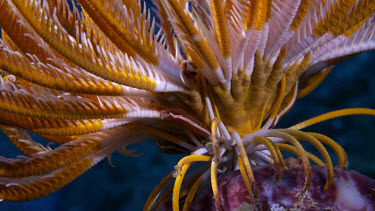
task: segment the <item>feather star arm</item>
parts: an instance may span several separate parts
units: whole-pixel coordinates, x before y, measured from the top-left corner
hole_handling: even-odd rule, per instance
[[[145,68],[140,68],[143,66],[137,64],[125,54],[125,55],[119,51],[115,52],[108,51],[102,47],[96,46],[94,41],[90,40],[90,34],[95,30],[88,28],[90,24],[80,23],[81,30],[87,33],[77,33],[75,40],[63,30],[61,28],[57,20],[48,13],[48,5],[42,3],[38,1],[31,3],[16,0],[18,1],[13,1],[19,12],[44,41],[50,45],[55,50],[72,62],[89,72],[105,79],[121,84],[143,89],[168,90],[170,86],[167,85],[172,83],[171,87],[178,87],[171,82],[166,84],[159,84],[154,78],[158,73]],[[107,39],[103,35],[101,39]],[[103,43],[108,42],[104,40]],[[139,72],[132,72],[135,70]],[[120,54],[119,56],[115,54]]]

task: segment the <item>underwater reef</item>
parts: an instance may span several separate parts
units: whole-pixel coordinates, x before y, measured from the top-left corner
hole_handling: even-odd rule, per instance
[[[229,196],[225,190],[240,188],[239,198],[258,204],[254,208],[280,208],[279,205],[268,205],[266,199],[270,195],[262,184],[274,186],[293,185],[293,179],[300,184],[292,195],[319,201],[315,196],[320,194],[339,199],[336,209],[352,209],[356,206],[341,199],[348,196],[340,185],[350,174],[371,186],[361,189],[373,198],[373,180],[375,173],[375,159],[373,155],[375,119],[365,115],[375,115],[374,52],[361,53],[375,48],[375,3],[370,0],[225,0],[163,0],[159,1],[125,0],[50,0],[0,0],[1,49],[0,54],[0,127],[2,134],[0,145],[0,210],[142,210],[151,210],[170,198],[174,210],[193,208],[199,210],[201,196],[209,198],[208,203],[219,210],[237,208],[243,202]],[[289,157],[300,159],[296,168],[291,170]],[[364,198],[364,205],[358,209],[372,208]],[[277,188],[271,196],[278,198]],[[332,200],[321,206],[332,206]],[[352,170],[369,177],[361,177]],[[202,194],[213,191],[213,196]],[[276,202],[289,207],[280,200]]]
[[[226,174],[221,176],[218,181],[220,194],[223,200],[223,209],[227,211],[254,210],[312,210],[333,210],[338,211],[342,210],[361,211],[375,210],[375,181],[354,171],[334,168],[335,181],[329,190],[324,190],[324,184],[328,177],[324,168],[316,166],[312,167],[312,184],[305,195],[301,194],[304,182],[304,172],[297,160],[289,160],[288,162],[292,163],[289,169],[283,169],[279,180],[276,178],[277,170],[274,165],[260,165],[254,167],[255,178],[259,193],[258,206],[251,202],[246,191],[246,186],[242,179],[239,171]],[[201,211],[199,210],[212,211],[217,210],[212,193],[208,187],[199,192],[193,200],[190,207],[190,211]],[[157,211],[172,211],[171,200],[158,207]],[[182,202],[179,206],[183,206]]]

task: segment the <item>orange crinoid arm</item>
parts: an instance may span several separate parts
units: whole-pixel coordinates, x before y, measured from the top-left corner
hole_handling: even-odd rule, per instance
[[[290,151],[302,160],[305,173],[303,193],[307,192],[311,184],[311,164],[316,163],[327,168],[328,178],[324,189],[329,189],[334,179],[332,161],[325,147],[333,148],[339,160],[339,167],[344,168],[348,159],[343,149],[333,140],[320,134],[297,131],[302,127],[348,113],[332,113],[287,129],[273,129],[279,121],[293,106],[297,98],[307,95],[326,77],[333,65],[349,56],[375,48],[374,21],[375,3],[371,0],[157,0],[151,2],[142,0],[0,0],[0,26],[2,31],[0,48],[0,129],[24,155],[16,158],[0,157],[0,199],[11,201],[33,200],[54,192],[115,151],[129,155],[133,152],[126,146],[145,140],[153,140],[163,152],[187,154],[175,169],[152,193],[145,207],[146,211],[158,206],[172,196],[174,209],[188,209],[201,184],[210,178],[217,208],[224,209],[218,188],[218,177],[227,171],[240,170],[248,192],[255,203],[260,200],[251,166],[270,163],[276,165],[279,179],[282,168],[286,168],[282,151]],[[321,155],[321,159],[306,151],[301,144],[302,140],[313,145]],[[44,146],[35,141],[32,133],[57,144],[57,147]],[[180,199],[186,196],[188,200],[180,207]],[[359,113],[374,114],[371,109]],[[360,110],[349,110],[350,115]]]

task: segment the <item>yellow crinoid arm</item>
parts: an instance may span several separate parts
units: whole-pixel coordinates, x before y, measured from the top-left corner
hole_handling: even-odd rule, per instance
[[[100,160],[92,158],[85,158],[83,159],[56,171],[43,175],[34,177],[19,179],[12,179],[4,178],[0,177],[0,195],[1,199],[8,201],[23,201],[34,200],[50,194],[60,189],[66,185],[86,171],[97,162]],[[102,160],[105,157],[101,157]]]
[[[301,131],[289,129],[282,129],[278,131],[282,131],[289,134],[296,138],[300,141],[306,141],[313,145],[320,153],[322,156],[325,162],[325,166],[327,167],[327,172],[328,178],[324,187],[324,191],[325,190],[329,189],[333,182],[333,168],[331,160],[329,154],[325,148],[320,142],[318,139],[311,135],[307,133]]]
[[[189,192],[185,200],[184,207],[183,206],[183,211],[188,211],[191,203],[195,194],[199,187],[203,182],[203,180],[201,177],[197,179],[197,180],[192,187]]]
[[[255,136],[252,143],[255,145],[257,145],[261,144],[265,145],[270,152],[272,156],[272,158],[277,169],[278,170],[276,178],[278,182],[279,181],[281,177],[281,170],[282,166],[280,162],[280,157],[281,153],[277,153],[279,152],[276,150],[277,147],[274,142],[271,141],[271,140],[261,136]]]
[[[287,57],[289,61],[295,61],[308,52],[312,52],[313,58],[311,64],[325,64],[319,68],[327,67],[337,62],[337,58],[344,58],[345,56],[368,50],[374,49],[371,39],[372,35],[361,33],[368,31],[373,31],[373,17],[375,10],[375,3],[371,0],[363,0],[359,1],[353,0],[338,0],[334,1],[329,1],[322,3],[312,3],[306,15],[310,19],[305,19],[301,24],[292,38],[288,41],[287,46],[289,49]],[[327,66],[326,62],[331,60]],[[310,18],[316,16],[318,18]],[[364,47],[359,47],[360,44]],[[356,38],[363,37],[360,39]]]
[[[314,124],[322,122],[327,120],[344,116],[355,115],[368,115],[375,116],[375,111],[374,109],[362,108],[349,108],[347,109],[343,109],[330,112],[315,117],[304,121],[293,126],[289,127],[289,129],[294,129],[299,130],[305,128]]]
[[[66,126],[62,126],[55,128],[36,128],[29,131],[33,133],[35,134],[46,135],[51,135],[68,136],[86,134],[100,131],[101,130],[106,129],[103,125],[102,121],[98,120],[85,120],[81,121],[76,121],[69,124],[71,125]]]
[[[332,70],[333,66],[328,67],[310,76],[306,79],[299,83],[304,85],[298,92],[297,98],[302,98],[306,96],[318,87],[321,83],[327,76],[330,72]]]
[[[56,19],[50,15],[48,7],[40,2],[29,4],[29,1],[19,0],[12,0],[13,3],[19,12],[26,21],[25,22],[33,28],[38,35],[56,51],[71,62],[89,72],[104,79],[124,85],[142,89],[163,91],[168,90],[182,90],[183,88],[176,85],[166,79],[162,80],[158,78],[165,78],[146,62],[141,65],[142,61],[135,61],[126,54],[120,51],[107,40],[106,36],[98,36],[94,26],[89,24],[84,23],[84,20],[78,20],[77,24],[80,30],[86,33],[77,33],[74,41],[61,27]],[[105,43],[107,47],[97,45],[98,43]]]
[[[70,68],[68,63],[64,64],[73,72],[69,73],[65,72],[64,67],[60,66],[55,67],[49,64],[40,63],[35,57],[27,57],[16,51],[6,50],[3,49],[0,53],[0,68],[8,73],[12,74],[23,79],[39,85],[63,91],[77,93],[85,94],[108,95],[141,95],[146,91],[134,89],[93,76],[94,75],[85,74],[73,67]],[[60,62],[56,58],[55,62]]]
[[[180,189],[183,181],[184,176],[190,165],[190,163],[186,164],[185,164],[180,171],[177,176],[174,185],[172,199],[172,204],[173,210],[179,210]]]
[[[292,144],[294,148],[298,151],[298,155],[301,159],[303,163],[305,171],[305,182],[304,187],[302,191],[304,193],[307,191],[311,183],[311,179],[312,175],[310,162],[309,162],[307,153],[306,152],[302,146],[296,138],[282,131],[274,130],[269,130],[268,135],[272,137],[276,137],[281,138],[288,142]],[[279,145],[278,145],[280,149],[281,149]]]
[[[334,2],[331,2],[331,3],[329,12],[328,9],[330,7],[326,7],[326,11],[323,12],[327,13],[325,18],[320,21],[320,23],[316,25],[313,31],[313,37],[320,37],[330,30],[339,23],[343,16],[344,15],[349,11],[351,7],[355,4],[356,0],[338,0]]]
[[[15,146],[25,154],[29,156],[33,154],[48,152],[50,149],[47,148],[38,143],[31,139],[31,138],[27,133],[26,131],[13,127],[6,126],[4,125],[0,125],[1,130],[9,139]]]
[[[355,30],[359,28],[359,25],[362,25],[364,20],[368,19],[374,14],[375,10],[375,2],[371,0],[356,1],[352,0],[350,1],[342,0],[339,5],[344,9],[338,10],[337,11],[338,14],[340,14],[340,21],[336,21],[336,25],[332,27],[335,20],[325,22],[328,26],[329,30],[336,36],[342,35],[346,36],[350,36]],[[352,7],[352,11],[344,7]]]
[[[217,177],[217,166],[218,164],[216,160],[213,160],[211,163],[211,185],[213,193],[215,204],[216,209],[220,211],[223,211],[224,209],[223,207],[221,198],[219,192]]]
[[[258,190],[257,189],[254,175],[251,167],[250,162],[248,157],[244,146],[240,137],[238,133],[234,131],[231,135],[234,139],[236,141],[237,147],[236,146],[237,157],[241,157],[241,159],[238,158],[239,164],[240,165],[241,163],[244,167],[240,167],[242,177],[246,176],[244,179],[245,185],[248,181],[250,188],[247,188],[249,192],[250,199],[255,203],[259,198]]]
[[[77,95],[61,92],[35,85],[36,84],[27,83],[12,76],[8,76],[3,81],[1,78],[0,105],[0,110],[6,112],[29,117],[53,119],[68,119],[72,120],[85,119],[98,119],[125,118],[129,117],[134,118],[139,118],[143,117],[150,118],[156,118],[160,116],[159,112],[148,103],[147,99],[139,98],[117,97]]]
[[[339,168],[346,168],[348,163],[348,159],[346,153],[342,147],[333,140],[328,137],[318,133],[309,132],[309,134],[313,136],[318,139],[321,143],[328,145],[331,149],[333,149],[338,158],[339,162]]]
[[[150,20],[146,19],[146,15],[138,11],[141,9],[134,0],[129,1],[124,5],[126,9],[118,2],[111,0],[107,2],[96,0],[79,0],[80,4],[93,21],[119,49],[133,57],[137,54],[145,60],[153,65],[157,66],[159,62],[157,56],[152,53],[149,49],[154,49],[153,42],[149,42],[153,35],[148,30],[148,28],[144,29],[140,28],[134,29],[138,26],[143,27],[143,23],[138,25],[129,21],[129,19],[134,19],[134,21],[147,22],[145,27],[150,27]],[[130,27],[133,28],[131,32],[126,29]],[[132,17],[131,12],[135,12]],[[135,15],[139,15],[139,17],[134,17]]]
[[[231,57],[230,41],[228,29],[227,22],[225,15],[225,11],[224,6],[221,0],[210,0],[210,5],[212,13],[214,23],[215,37],[219,40],[217,40],[219,44],[220,49],[225,61],[225,65],[224,69],[226,69],[225,72],[231,72],[231,60],[230,55]],[[227,78],[230,76],[226,76]]]
[[[22,159],[11,159],[1,158],[0,183],[0,198],[9,201],[24,201],[37,199],[50,194],[61,188],[89,169],[91,167],[115,151],[124,144],[132,144],[138,142],[140,133],[135,133],[130,129],[122,127],[118,127],[105,132],[88,135],[52,150],[41,153],[32,154],[31,157]]]
[[[0,177],[28,177],[40,175],[62,168],[101,150],[109,148],[111,154],[120,144],[131,144],[139,141],[138,139],[133,137],[139,136],[140,132],[135,132],[130,128],[122,127],[118,127],[111,130],[89,134],[73,141],[71,141],[56,148],[42,153],[32,154],[31,157],[24,159],[20,158],[16,159],[0,158]]]
[[[247,190],[250,195],[252,195],[252,188],[246,172],[243,161],[242,160],[241,156],[237,156],[237,159],[239,167],[240,172],[244,182]]]
[[[186,14],[178,0],[167,0],[171,10],[175,13],[175,17],[181,22],[181,26],[186,32],[186,33],[190,38],[196,47],[200,55],[212,70],[217,70],[218,66],[218,64],[214,56],[207,43],[202,36],[198,30],[194,25],[192,21],[188,15]]]
[[[74,153],[75,147],[66,147],[67,152],[64,153],[69,154],[71,152],[70,156],[65,156],[61,157],[53,151],[48,152],[51,156],[44,156],[47,160],[39,159],[36,157],[30,158],[34,164],[35,170],[31,171],[37,174],[36,170],[39,169],[37,176],[29,177],[25,175],[30,175],[30,171],[21,170],[22,178],[18,177],[10,178],[10,172],[15,173],[11,168],[5,169],[0,178],[0,198],[9,201],[24,201],[37,199],[50,194],[61,188],[83,173],[113,152],[124,143],[124,138],[129,134],[129,130],[122,128],[118,128],[106,133],[102,138],[99,134],[94,135],[91,139],[101,139],[105,137],[109,135],[116,135],[109,140],[105,140],[106,144],[102,144],[101,148],[91,153],[86,153],[86,156],[78,156]],[[42,163],[35,163],[38,162],[48,162],[55,166],[53,168],[49,168],[52,165],[47,165],[50,170],[45,173]],[[85,142],[82,142],[83,147],[76,143],[76,146],[85,152]],[[10,164],[15,167],[17,162]],[[68,159],[70,162],[64,162],[64,159]],[[91,151],[91,147],[87,150]],[[41,159],[43,156],[41,153]]]
[[[245,30],[252,29],[254,26],[256,30],[262,30],[266,21],[266,18],[269,18],[270,11],[269,11],[271,8],[272,2],[268,0],[253,0],[255,1],[250,1],[248,4],[248,8],[247,15],[245,25]]]
[[[149,196],[144,206],[143,211],[147,211],[151,210],[157,198],[161,193],[164,188],[167,187],[168,184],[173,181],[173,173],[170,173],[157,185]]]
[[[297,30],[300,25],[304,19],[308,11],[309,11],[312,0],[301,0],[299,7],[294,18],[289,30],[293,31]]]
[[[56,10],[50,10],[49,12],[55,13],[55,14],[61,25],[71,36],[75,36],[77,32],[77,28],[75,27],[75,23],[76,19],[79,15],[79,11],[78,10],[74,4],[70,5],[67,1],[47,1],[49,8],[56,8]]]
[[[39,136],[51,142],[59,144],[64,144],[77,139],[82,138],[82,135],[74,136],[55,136],[45,135],[41,135]]]
[[[112,128],[120,125],[129,122],[129,120],[123,119],[88,119],[78,120],[56,119],[48,119],[35,117],[31,117],[8,112],[0,111],[0,118],[4,124],[11,125],[18,128],[23,129],[35,134],[40,135],[65,136],[70,136],[77,135],[86,134]]]
[[[190,207],[190,206],[195,194],[199,187],[208,176],[207,176],[209,172],[208,170],[205,172],[195,180],[193,185],[191,187],[185,199],[185,202],[183,207],[183,211],[188,211]]]
[[[283,102],[285,95],[286,82],[286,78],[284,76],[282,80],[281,80],[279,85],[280,87],[278,91],[277,96],[274,103],[273,104],[270,114],[270,118],[272,119],[275,118],[280,111],[281,106]]]
[[[67,101],[60,99],[55,95],[47,95],[47,93],[41,98],[33,94],[12,90],[5,86],[0,92],[0,110],[12,113],[33,117],[50,118],[55,119],[59,118],[64,119],[74,119],[101,118],[105,117],[110,118],[121,117],[125,117],[127,110],[124,108],[119,108],[113,107],[109,109],[101,106],[98,104],[89,100],[83,101],[84,99],[74,98]]]
[[[276,98],[272,105],[269,117],[265,124],[261,127],[264,128],[270,128],[275,121],[277,121],[277,115],[284,111],[282,110],[280,110],[284,101],[285,93],[285,89],[286,83],[285,78],[284,76],[282,80],[281,80],[279,85],[280,87],[276,96]],[[263,119],[264,118],[260,119],[260,123],[264,122],[263,121]],[[260,126],[259,127],[260,129]]]
[[[300,154],[296,148],[292,146],[287,144],[277,143],[276,144],[281,150],[285,150],[290,152],[292,153],[298,157],[300,157]],[[319,166],[325,166],[324,162],[319,159],[319,158],[312,154],[308,152],[306,152],[309,159],[311,160]]]
[[[157,9],[158,10],[154,11],[158,17],[160,22],[161,28],[164,32],[166,36],[167,45],[172,55],[176,54],[175,38],[174,36],[172,27],[168,19],[168,15],[160,0],[152,0],[153,3]]]
[[[209,44],[199,29],[195,25],[192,19],[193,15],[188,13],[184,8],[184,4],[176,0],[162,0],[162,4],[166,11],[171,21],[173,27],[177,32],[176,34],[177,38],[182,40],[184,47],[188,52],[187,52],[196,65],[199,66],[200,70],[210,83],[215,85],[219,83],[219,82],[223,83],[225,82],[224,73],[220,67],[216,57]]]
[[[41,175],[62,168],[71,164],[91,154],[97,150],[101,148],[102,139],[82,139],[78,139],[78,140],[70,142],[55,149],[54,150],[39,154],[34,154],[34,156],[30,158],[26,159],[4,159],[4,158],[0,160],[1,165],[0,170],[0,177],[27,177]]]
[[[198,155],[192,154],[181,159],[178,163],[176,167],[177,172],[175,173],[177,174],[173,190],[172,200],[172,204],[173,210],[179,210],[180,191],[185,174],[189,167],[192,162],[205,161],[207,162],[212,160],[212,156]]]
[[[87,73],[81,70],[75,65],[49,47],[42,39],[38,39],[38,35],[26,23],[22,24],[15,24],[17,21],[22,19],[22,16],[14,10],[8,2],[4,1],[0,6],[0,13],[4,14],[0,21],[0,25],[3,31],[3,36],[2,51],[0,51],[0,67],[9,73],[34,83],[51,88],[63,91],[86,94],[107,95],[120,95],[139,94],[140,90],[132,89],[103,79]],[[56,12],[60,22],[64,20],[70,23],[62,24],[65,30],[69,32],[71,28],[75,28],[75,19],[70,11],[66,6],[67,2],[61,1],[59,2],[64,5],[58,5]],[[48,3],[54,5],[55,1],[48,1]],[[77,16],[77,8],[72,12]],[[76,34],[69,34],[74,37]]]
[[[7,1],[1,1],[0,7],[0,11],[3,16],[0,20],[0,24],[2,31],[2,40],[8,45],[12,46],[14,50],[22,51],[24,53],[28,52],[32,55],[37,55],[37,56],[41,62],[46,62],[48,58],[52,57],[53,52],[49,51],[42,45],[37,45],[41,43],[39,43],[31,36],[24,36],[25,33],[32,35],[36,35],[27,25],[21,24],[15,24],[17,20],[18,20],[22,17],[12,9],[12,5]]]

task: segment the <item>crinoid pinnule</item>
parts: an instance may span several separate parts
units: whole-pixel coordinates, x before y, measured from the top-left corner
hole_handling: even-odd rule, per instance
[[[374,115],[374,110],[362,108],[343,109],[325,114],[285,129],[274,129],[278,122],[293,106],[297,98],[307,95],[324,79],[336,63],[352,55],[375,48],[375,2],[371,0],[193,0],[156,0],[149,4],[140,0],[78,0],[77,4],[67,0],[0,0],[0,7],[2,35],[0,57],[0,67],[6,76],[0,79],[0,110],[1,130],[27,156],[14,159],[0,157],[0,199],[10,201],[32,200],[49,194],[59,189],[115,151],[130,154],[126,146],[146,140],[153,140],[163,152],[189,154],[178,162],[175,169],[156,188],[145,205],[145,211],[150,209],[172,195],[173,210],[179,210],[179,200],[184,194],[188,196],[183,209],[188,209],[190,200],[203,181],[210,179],[217,209],[221,208],[221,197],[218,190],[217,177],[223,173],[239,169],[251,199],[257,205],[259,196],[251,166],[271,163],[277,167],[277,179],[285,166],[282,150],[290,151],[301,159],[305,173],[305,181],[301,194],[308,192],[311,181],[311,161],[328,168],[325,189],[329,189],[334,179],[332,160],[324,146],[331,147],[338,157],[338,166],[346,167],[347,157],[343,149],[335,141],[321,134],[299,131],[304,127],[336,117],[355,114]],[[44,147],[32,139],[29,132],[60,145],[55,148]],[[313,145],[322,156],[322,160],[304,149],[301,140]],[[174,184],[162,192],[174,180]]]

